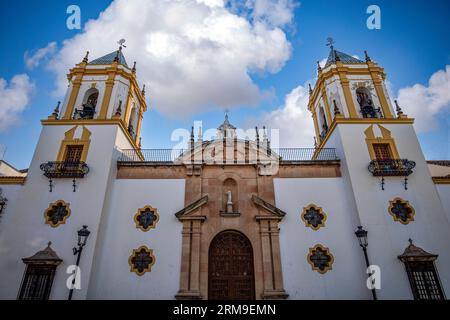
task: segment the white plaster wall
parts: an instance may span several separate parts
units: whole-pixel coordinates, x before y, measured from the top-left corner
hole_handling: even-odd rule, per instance
[[[96,264],[88,295],[88,299],[173,299],[179,288],[182,225],[173,214],[184,207],[184,200],[185,184],[184,179],[149,180],[116,180],[112,188],[111,196],[107,205],[108,219],[102,222],[103,231],[100,245],[96,255]],[[152,271],[140,276],[131,271],[127,260],[134,250],[143,245],[148,246],[153,252],[156,258]],[[158,209],[160,219],[155,229],[145,232],[137,229],[133,218],[139,208],[149,205]]]
[[[444,209],[447,215],[448,220],[450,221],[450,185],[448,184],[437,184],[436,187],[438,193]]]
[[[359,124],[339,125],[333,135],[338,135],[342,143],[342,151],[345,155],[342,162],[343,171],[348,171],[355,197],[361,223],[369,232],[369,252],[370,262],[380,266],[382,271],[382,288],[379,292],[379,297],[383,299],[411,299],[412,295],[408,279],[403,265],[397,258],[407,246],[410,237],[416,245],[432,253],[439,255],[436,265],[445,291],[450,293],[450,225],[433,182],[412,125],[402,124],[382,124],[392,133],[401,157],[416,161],[414,172],[408,179],[408,191],[402,186],[403,178],[387,177],[384,191],[381,190],[379,179],[372,176],[367,169],[370,159],[365,140],[364,132],[369,125]],[[407,225],[396,222],[388,212],[389,201],[396,197],[400,197],[409,201],[415,209],[416,213],[414,221]],[[326,147],[334,147],[331,142]]]
[[[86,161],[90,168],[89,174],[83,179],[77,179],[77,191],[73,192],[71,179],[54,179],[54,185],[53,192],[49,192],[48,181],[43,175],[39,167],[41,163],[55,160],[58,151],[65,132],[73,126],[44,126],[39,139],[26,181],[15,201],[8,204],[8,210],[1,223],[0,244],[1,257],[0,262],[0,299],[16,299],[25,267],[21,259],[32,255],[45,248],[48,241],[53,241],[52,247],[64,262],[58,267],[50,298],[55,299],[66,299],[68,292],[66,285],[67,276],[64,271],[68,265],[74,264],[76,260],[72,252],[72,248],[76,243],[76,233],[84,224],[88,225],[91,232],[81,260],[81,280],[82,290],[74,292],[74,299],[81,299],[86,297],[87,290],[99,223],[104,204],[104,199],[113,162],[112,158],[118,126],[97,125],[87,127],[92,132],[89,153]],[[65,224],[53,229],[44,222],[44,212],[51,203],[61,199],[70,203],[71,215]]]
[[[370,292],[365,286],[365,266],[362,252],[355,237],[354,232],[358,223],[355,203],[342,178],[305,178],[301,179],[274,179],[276,206],[288,213],[280,224],[280,236],[282,267],[284,280],[284,287],[290,299],[366,299],[370,298]],[[317,243],[329,248],[334,257],[334,263],[331,270],[323,275],[313,270],[307,259],[309,248],[313,248]],[[304,207],[312,203],[321,206],[327,215],[325,226],[316,231],[306,226],[300,216]]]

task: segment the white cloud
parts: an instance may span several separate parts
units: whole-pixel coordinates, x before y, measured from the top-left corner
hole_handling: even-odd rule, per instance
[[[440,70],[434,73],[430,78],[427,86],[416,84],[414,86],[400,89],[398,96],[398,101],[404,112],[410,116],[415,118],[415,127],[418,132],[426,132],[434,130],[438,127],[438,115],[450,110],[450,65],[447,65],[445,70]]]
[[[31,55],[28,51],[24,53],[24,58],[25,64],[28,69],[33,69],[39,66],[40,62],[55,53],[57,47],[56,42],[50,42],[46,47],[42,48],[39,49],[32,54]]]
[[[288,5],[291,1],[281,1],[286,5],[285,9],[275,7],[284,14],[276,22],[274,17],[252,20],[233,12],[223,1],[215,0],[137,0],[133,1],[115,0],[98,18],[87,23],[83,32],[64,42],[62,48],[49,64],[49,68],[55,72],[58,78],[58,94],[62,95],[67,87],[66,72],[80,61],[88,49],[92,59],[117,50],[116,40],[125,37],[127,46],[123,51],[130,65],[136,59],[140,83],[147,83],[150,105],[166,115],[183,116],[208,109],[258,104],[268,92],[262,92],[249,76],[253,73],[277,73],[290,57],[291,47],[281,26],[292,20],[288,13],[294,9]]]
[[[258,121],[258,123],[266,124],[269,129],[279,129],[280,147],[312,147],[314,139],[314,129],[313,120],[310,112],[308,111],[307,106],[309,98],[309,92],[308,85],[306,84],[303,86],[299,86],[293,89],[290,93],[286,95],[284,105],[271,112],[263,113]]]
[[[30,97],[34,90],[34,85],[26,74],[20,74],[14,76],[9,83],[4,79],[0,77],[0,131],[5,131],[19,122],[19,116],[29,103]]]

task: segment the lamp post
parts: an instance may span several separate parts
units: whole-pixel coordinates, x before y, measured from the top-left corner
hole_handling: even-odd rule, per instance
[[[6,200],[8,199],[2,196],[2,191],[3,191],[0,187],[0,215],[3,212],[4,208],[5,207],[8,200]]]
[[[364,230],[362,226],[358,226],[358,228],[355,233],[355,234],[358,239],[360,245],[363,250],[366,264],[366,265],[368,269],[370,265],[367,252],[368,243],[367,238],[368,231]],[[372,290],[373,300],[377,300],[377,297],[376,292],[374,287]]]
[[[76,278],[76,273],[78,270],[78,268],[82,251],[84,246],[86,245],[87,239],[90,233],[90,231],[88,230],[86,225],[84,225],[82,229],[81,229],[77,232],[78,236],[78,248],[73,247],[73,251],[74,255],[77,255],[76,267],[74,276],[72,282],[72,287],[70,290],[68,300],[72,300],[73,290],[73,285],[75,284]]]

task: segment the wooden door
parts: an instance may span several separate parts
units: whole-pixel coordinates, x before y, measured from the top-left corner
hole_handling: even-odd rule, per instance
[[[255,300],[253,252],[251,244],[248,238],[240,232],[231,230],[219,233],[211,242],[209,250],[209,299],[214,300]]]

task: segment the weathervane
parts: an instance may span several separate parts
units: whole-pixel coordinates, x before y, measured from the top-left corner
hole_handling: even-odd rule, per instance
[[[120,46],[122,49],[122,47],[126,48],[127,47],[123,44],[127,41],[126,40],[122,38],[123,39],[121,39],[117,42]]]
[[[127,48],[126,47],[124,44],[126,40],[125,39],[121,39],[117,42],[120,46],[119,49],[116,54],[116,58],[115,56],[114,61],[115,62],[119,63],[120,59],[120,55],[122,50],[122,46],[123,47]]]
[[[327,39],[327,43],[326,46],[328,46],[332,49],[333,49],[335,42],[333,38],[332,37],[328,37]]]

